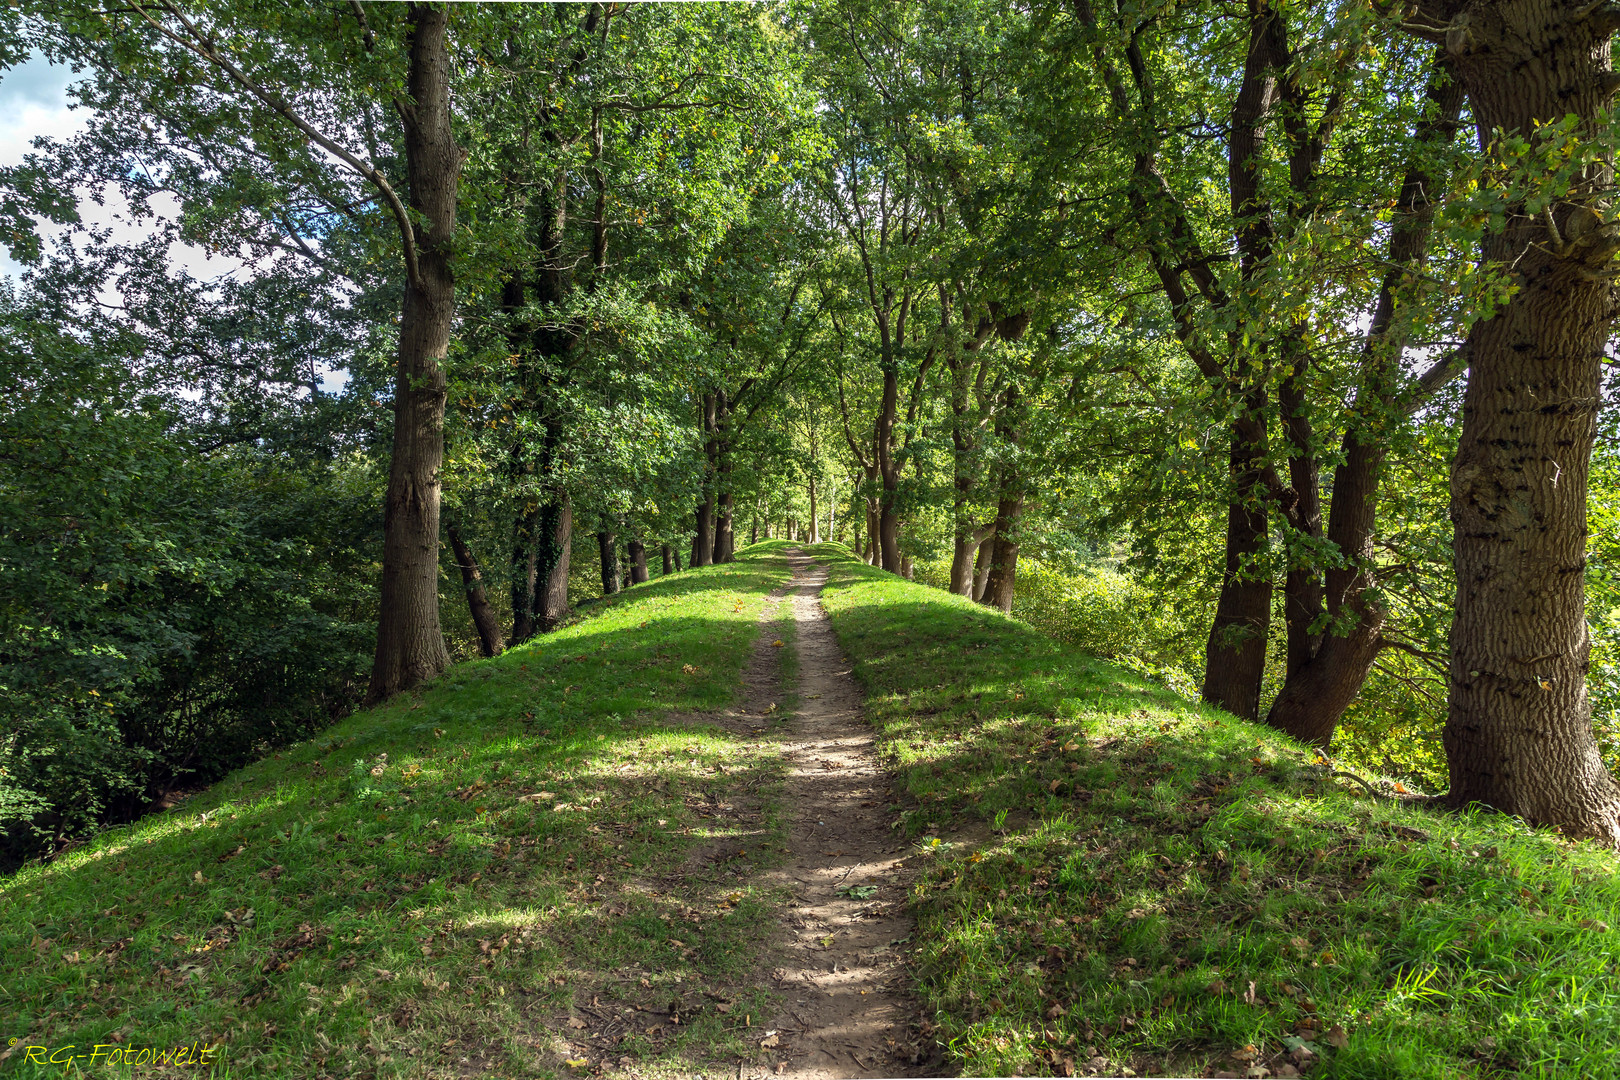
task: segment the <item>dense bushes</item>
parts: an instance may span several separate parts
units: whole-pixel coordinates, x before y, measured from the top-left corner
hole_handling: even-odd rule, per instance
[[[116,356],[14,316],[0,332],[0,865],[10,864],[105,821],[136,813],[166,789],[208,782],[270,745],[300,737],[349,706],[362,688],[371,637],[373,573],[363,566],[376,502],[363,470],[260,453],[251,443],[204,453],[185,436],[174,403],[140,383],[138,357]]]

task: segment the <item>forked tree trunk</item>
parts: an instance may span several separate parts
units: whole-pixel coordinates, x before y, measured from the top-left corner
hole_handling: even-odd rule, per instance
[[[1453,140],[1464,94],[1442,52],[1437,58],[1427,93],[1433,110],[1419,121],[1413,136],[1414,160],[1404,178],[1392,224],[1387,269],[1365,340],[1355,416],[1343,435],[1341,462],[1335,471],[1326,537],[1344,557],[1326,572],[1325,600],[1332,630],[1314,643],[1290,622],[1290,661],[1287,679],[1268,712],[1266,722],[1309,744],[1328,746],[1343,715],[1359,693],[1382,646],[1386,612],[1369,591],[1375,587],[1377,504],[1385,456],[1399,416],[1395,391],[1406,340],[1403,321],[1397,321],[1397,297],[1410,268],[1425,265],[1437,196],[1445,187],[1427,166],[1436,148]],[[1302,638],[1311,651],[1303,664],[1296,664],[1294,654]],[[1290,612],[1291,619],[1303,620],[1309,612]]]
[[[1613,185],[1613,168],[1593,166],[1575,180],[1577,190],[1545,216],[1510,206],[1505,230],[1486,239],[1487,262],[1511,268],[1521,288],[1494,318],[1474,324],[1469,336],[1470,364],[1461,436],[1451,480],[1457,594],[1451,640],[1449,712],[1443,734],[1455,807],[1478,802],[1569,834],[1620,845],[1620,790],[1601,759],[1592,732],[1587,686],[1591,652],[1584,605],[1589,460],[1595,436],[1604,350],[1614,310],[1608,271],[1620,241],[1583,202],[1606,196]],[[1611,8],[1536,0],[1500,0],[1475,4],[1446,37],[1485,146],[1496,129],[1533,141],[1537,126],[1576,116],[1581,138],[1595,137],[1614,88],[1606,39],[1619,21]]]
[[[394,408],[394,430],[384,517],[384,536],[377,643],[366,701],[376,702],[440,674],[449,662],[438,611],[439,518],[446,380],[444,368],[454,315],[454,282],[451,265],[462,151],[455,141],[450,118],[450,60],[447,45],[448,11],[442,6],[409,5],[409,24],[407,90],[410,100],[401,108],[410,206],[425,229],[416,235],[417,276],[407,276],[399,336]]]
[[[604,596],[620,592],[621,577],[615,533],[601,529],[597,534],[601,567],[601,579]]]
[[[491,657],[501,654],[503,647],[500,621],[486,595],[479,564],[457,526],[451,523],[446,530],[462,577],[464,593],[480,644],[482,656]]]
[[[992,562],[995,534],[993,522],[984,539],[978,544],[974,562],[971,598],[983,603]]]
[[[649,579],[649,573],[644,543],[639,539],[631,539],[627,545],[630,564],[630,584],[646,583]]]
[[[571,556],[572,514],[571,500],[567,496],[542,508],[537,547],[537,586],[534,598],[534,620],[539,631],[548,632],[558,627],[566,617],[568,610],[568,583]]]
[[[989,539],[993,536],[994,524],[974,527],[970,522],[958,525],[954,540],[950,584],[950,592],[971,598],[975,595],[974,582],[975,556]],[[988,551],[983,560],[988,561]]]

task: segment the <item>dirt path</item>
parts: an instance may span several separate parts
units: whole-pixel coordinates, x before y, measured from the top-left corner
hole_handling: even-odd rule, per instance
[[[828,570],[802,553],[789,551],[794,577],[787,599],[795,622],[799,705],[781,737],[788,770],[784,802],[791,821],[787,862],[768,877],[791,892],[771,979],[785,999],[783,1010],[762,1040],[770,1064],[740,1067],[739,1080],[770,1076],[833,1078],[935,1075],[940,1067],[932,1043],[917,1034],[918,1006],[909,994],[898,943],[912,935],[913,923],[904,908],[910,876],[900,861],[907,854],[892,829],[889,783],[873,752],[873,733],[862,715],[862,698],[818,598]]]

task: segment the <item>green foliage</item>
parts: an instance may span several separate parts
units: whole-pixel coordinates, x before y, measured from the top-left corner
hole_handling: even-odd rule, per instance
[[[162,790],[208,782],[270,746],[306,735],[352,703],[367,659],[371,599],[362,578],[372,495],[370,483],[341,466],[297,470],[247,449],[201,457],[192,451],[168,402],[133,374],[128,358],[113,345],[89,346],[62,335],[8,306],[0,338],[0,646],[0,861],[10,862],[111,818],[137,812]]]

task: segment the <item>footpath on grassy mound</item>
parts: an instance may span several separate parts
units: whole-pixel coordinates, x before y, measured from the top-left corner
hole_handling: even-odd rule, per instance
[[[1372,798],[1280,734],[1189,703],[1116,667],[1085,656],[975,603],[868,568],[837,544],[806,549],[833,569],[822,599],[866,696],[880,751],[908,803],[903,832],[929,854],[914,886],[914,976],[954,1068],[968,1075],[1427,1077],[1615,1077],[1620,1066],[1620,865],[1613,854],[1493,814],[1452,815],[1409,802]]]
[[[0,1072],[58,1077],[69,1058],[81,1074],[336,1077],[898,1075],[924,1056],[892,948],[851,927],[903,925],[904,880],[884,877],[870,814],[893,816],[879,778],[848,737],[855,719],[846,669],[830,649],[810,583],[785,606],[789,565],[780,541],[744,550],[736,563],[665,577],[590,608],[588,616],[495,659],[462,664],[429,687],[348,719],[317,738],[246,768],[174,810],[104,834],[79,850],[0,882]],[[817,825],[790,830],[789,802],[814,796]],[[799,667],[813,676],[805,725],[792,714]],[[799,625],[811,627],[810,648],[800,660]],[[839,834],[846,809],[860,845]]]

